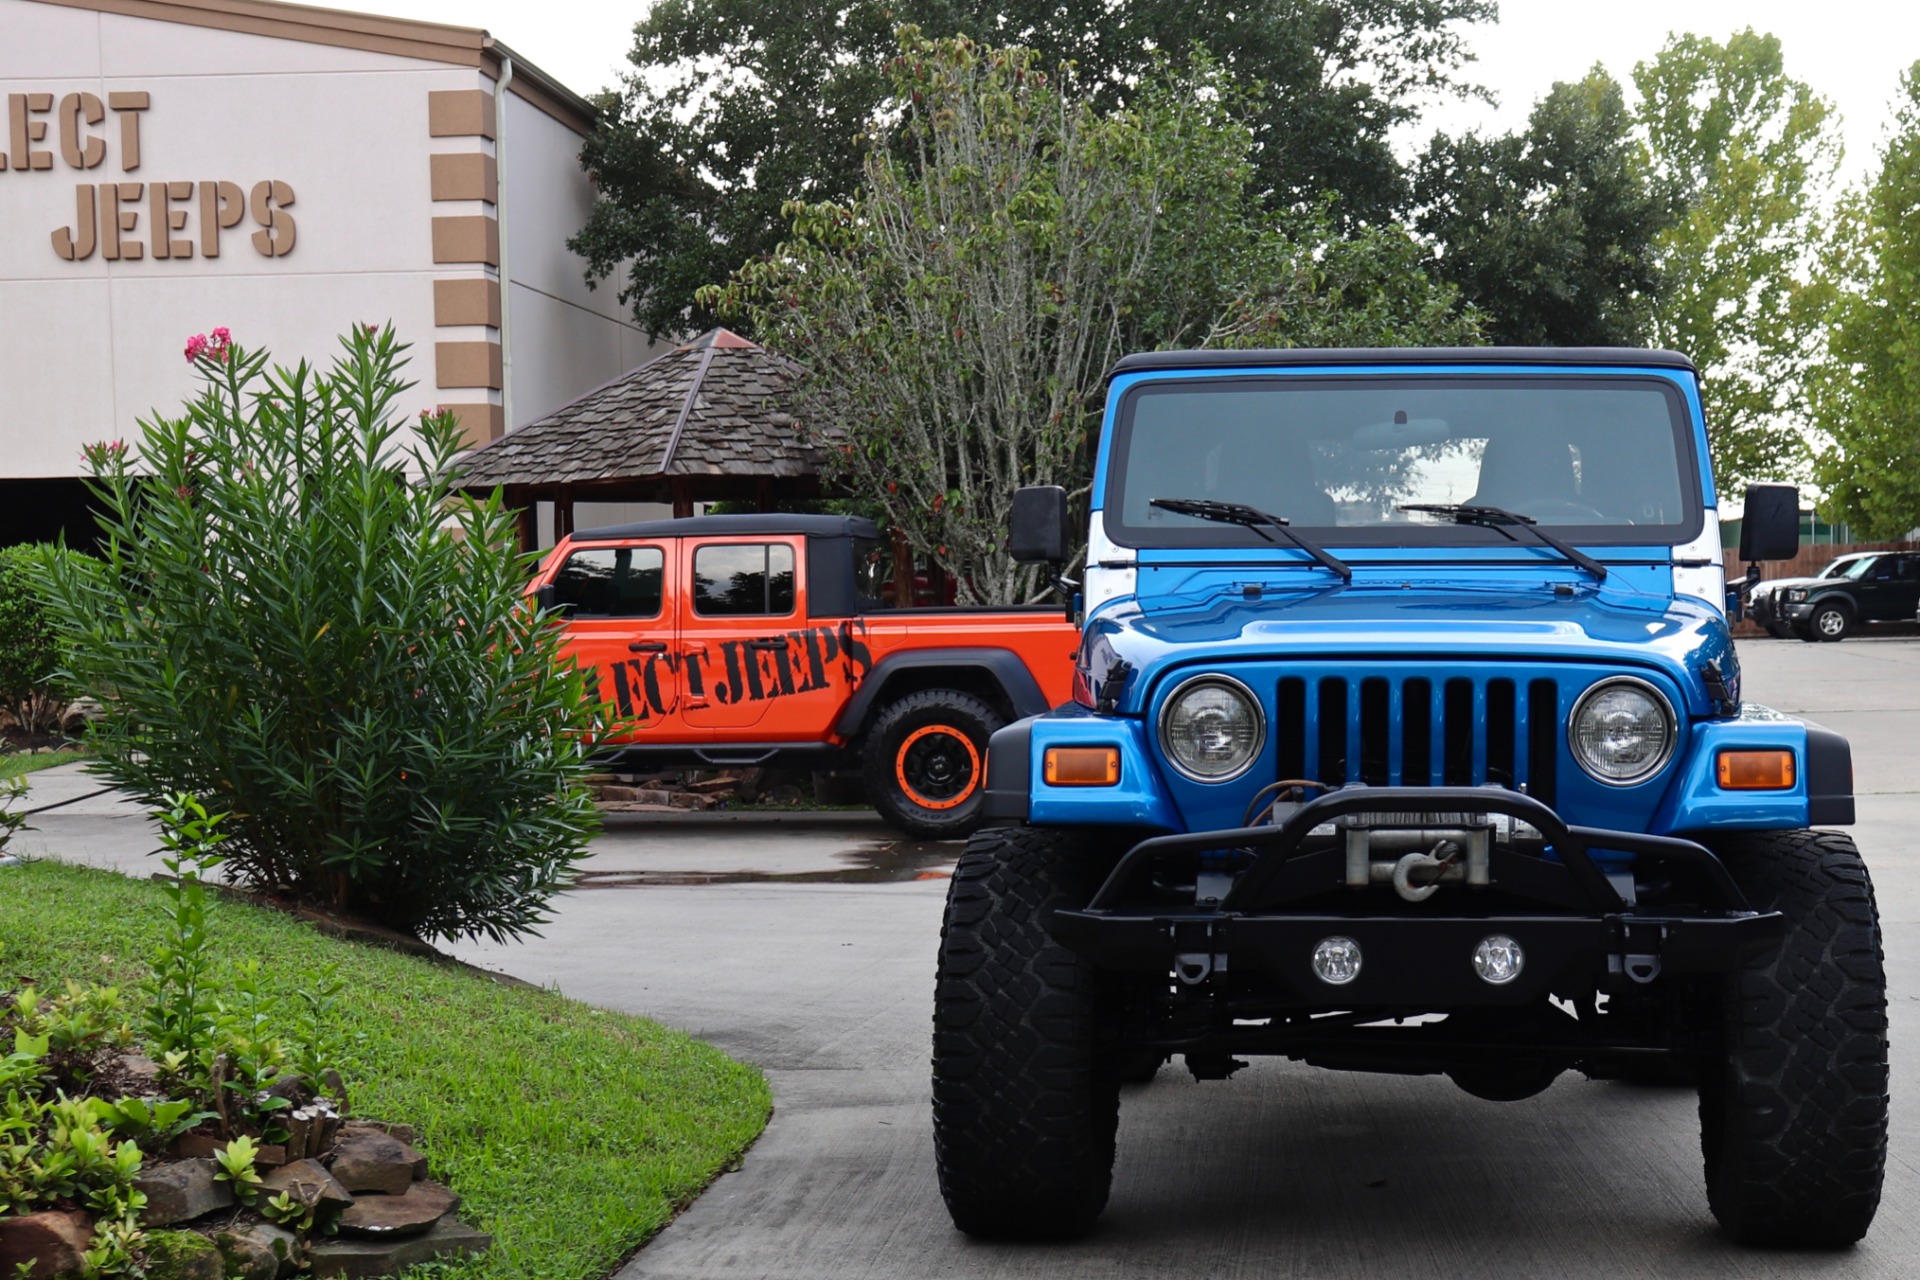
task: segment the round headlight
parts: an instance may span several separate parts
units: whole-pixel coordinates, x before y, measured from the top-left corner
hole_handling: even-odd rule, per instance
[[[1224,782],[1239,776],[1252,764],[1264,744],[1264,715],[1257,700],[1243,683],[1221,676],[1200,676],[1186,682],[1167,700],[1160,719],[1160,736],[1164,750],[1173,766],[1188,778],[1203,782]]]
[[[1587,691],[1576,705],[1569,728],[1569,743],[1575,759],[1586,772],[1599,781],[1613,785],[1632,785],[1653,776],[1666,764],[1674,748],[1676,736],[1674,715],[1665,697],[1649,683],[1628,677],[1601,682]]]

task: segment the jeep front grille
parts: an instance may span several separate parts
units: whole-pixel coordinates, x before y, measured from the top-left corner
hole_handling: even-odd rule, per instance
[[[1356,780],[1372,785],[1461,786],[1492,783],[1524,790],[1548,804],[1553,804],[1563,721],[1560,682],[1551,676],[1437,676],[1315,674],[1284,676],[1277,685],[1274,720],[1279,778],[1311,778],[1333,786]]]

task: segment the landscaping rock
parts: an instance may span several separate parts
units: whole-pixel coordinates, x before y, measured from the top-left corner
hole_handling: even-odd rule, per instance
[[[267,1223],[240,1224],[217,1234],[215,1241],[226,1266],[226,1275],[234,1280],[274,1280],[299,1268],[302,1252],[297,1236],[284,1229]]]
[[[150,1233],[144,1246],[149,1258],[145,1280],[223,1280],[224,1266],[220,1253],[212,1240],[196,1232],[183,1230]]]
[[[343,1235],[367,1237],[407,1236],[422,1233],[459,1205],[459,1197],[442,1185],[431,1181],[409,1183],[403,1194],[367,1194],[356,1197],[354,1203],[342,1212],[338,1226]]]
[[[688,810],[703,811],[711,808],[718,802],[714,796],[683,791],[670,794],[670,802],[674,807]]]
[[[715,777],[687,783],[683,786],[685,791],[703,794],[715,794],[733,792],[739,785],[740,779],[731,773]]]
[[[598,797],[601,802],[631,802],[636,800],[637,792],[632,786],[610,785],[600,787]]]
[[[210,1134],[188,1133],[175,1138],[166,1150],[169,1155],[179,1159],[211,1159],[226,1145],[224,1140]]]
[[[412,1125],[403,1123],[393,1123],[361,1118],[356,1118],[343,1122],[342,1134],[358,1131],[371,1131],[389,1135],[408,1145],[414,1144],[417,1140],[416,1131]]]
[[[372,1239],[331,1238],[315,1242],[310,1251],[312,1274],[318,1280],[340,1277],[351,1280],[383,1275],[439,1257],[465,1256],[481,1253],[490,1248],[493,1238],[448,1216],[437,1222],[427,1234],[404,1238]]]
[[[397,1196],[405,1192],[415,1179],[415,1168],[424,1166],[424,1160],[413,1148],[390,1135],[368,1130],[343,1133],[334,1148],[330,1168],[333,1177],[349,1192],[374,1192]]]
[[[79,1273],[83,1265],[83,1256],[91,1238],[92,1222],[86,1213],[76,1210],[66,1211],[48,1211],[0,1219],[0,1276],[13,1280],[20,1265],[31,1263],[30,1280],[49,1280],[58,1275]]]
[[[315,1159],[302,1159],[288,1164],[265,1175],[261,1185],[268,1196],[287,1192],[307,1206],[317,1208],[353,1204],[353,1196]]]
[[[211,1158],[191,1158],[142,1168],[133,1185],[148,1198],[140,1216],[144,1226],[164,1226],[192,1220],[215,1210],[232,1206],[236,1202],[229,1185],[215,1180],[216,1164]]]

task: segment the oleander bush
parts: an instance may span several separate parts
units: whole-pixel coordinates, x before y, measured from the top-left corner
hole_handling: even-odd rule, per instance
[[[71,700],[70,690],[56,677],[59,664],[55,640],[55,625],[45,593],[39,582],[39,570],[48,558],[81,555],[58,547],[31,544],[0,548],[0,707],[23,738],[40,738],[58,731]]]
[[[595,827],[584,755],[598,710],[574,665],[558,661],[559,634],[523,598],[527,567],[499,498],[463,499],[450,489],[451,465],[463,444],[451,415],[423,413],[409,441],[400,403],[405,348],[389,327],[355,326],[329,368],[276,366],[218,330],[187,345],[203,387],[180,416],[143,420],[138,441],[87,450],[106,548],[97,572],[56,560],[43,576],[71,680],[106,708],[90,732],[96,771],[156,809],[178,792],[200,796],[222,823],[226,873],[245,883],[425,937],[512,937],[537,926]]]

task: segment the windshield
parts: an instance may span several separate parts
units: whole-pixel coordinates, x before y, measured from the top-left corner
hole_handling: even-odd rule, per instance
[[[1833,562],[1818,576],[1822,578],[1836,579],[1841,578],[1856,580],[1862,577],[1875,561],[1875,557],[1857,557],[1837,560]]]
[[[1124,546],[1257,545],[1259,533],[1153,507],[1153,499],[1197,499],[1244,504],[1286,519],[1319,542],[1349,545],[1479,544],[1506,539],[1495,530],[1462,526],[1446,515],[1404,511],[1413,504],[1470,504],[1516,511],[1577,541],[1636,544],[1685,542],[1699,531],[1700,511],[1686,408],[1675,387],[1663,379],[1628,377],[1440,377],[1370,378],[1238,377],[1145,382],[1129,390],[1118,415],[1104,506],[1109,533]]]

